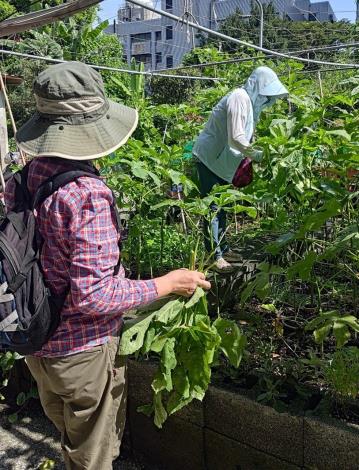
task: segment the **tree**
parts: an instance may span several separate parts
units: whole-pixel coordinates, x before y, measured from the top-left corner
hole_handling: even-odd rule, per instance
[[[123,57],[122,47],[117,37],[104,34],[104,29],[108,26],[107,22],[94,26],[97,20],[97,8],[93,7],[70,18],[35,30],[23,33],[15,40],[0,40],[1,46],[10,49],[35,55],[46,56],[57,59],[77,60],[97,65],[113,66],[119,68],[123,66]],[[10,97],[16,122],[20,126],[34,111],[34,101],[32,89],[32,83],[36,75],[48,66],[47,61],[30,60],[12,56],[4,59],[1,64],[8,73],[24,77],[22,85],[10,91]],[[102,75],[110,96],[114,98],[123,98],[123,90],[112,81],[113,72],[103,71]],[[125,81],[129,78],[121,76],[121,80]]]
[[[0,21],[2,21],[4,20],[16,12],[16,11],[15,7],[5,0],[0,0]]]
[[[264,30],[263,45],[266,49],[285,51],[299,50],[343,43],[353,42],[359,40],[359,32],[356,26],[345,20],[334,22],[302,21],[292,21],[287,18],[282,18],[276,11],[272,3],[263,5],[264,15]],[[254,44],[258,44],[258,40],[260,23],[259,7],[252,3],[251,17],[246,19],[241,16],[242,12],[238,9],[235,13],[224,20],[219,29],[219,31],[225,34]],[[228,41],[219,41],[218,39],[208,38],[206,42],[214,44],[226,52],[250,51],[248,49]],[[324,56],[330,59],[343,55],[342,51],[331,51],[326,53]],[[316,57],[319,58],[324,55],[323,53],[316,53]]]

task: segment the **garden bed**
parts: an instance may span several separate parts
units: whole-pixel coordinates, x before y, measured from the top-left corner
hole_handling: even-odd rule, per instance
[[[243,394],[215,386],[210,387],[203,403],[196,401],[168,419],[161,431],[154,426],[151,418],[137,412],[137,407],[151,401],[151,382],[155,368],[154,364],[129,360],[129,410],[128,423],[132,450],[135,456],[155,465],[168,469],[214,469],[218,470],[245,469],[287,470],[303,468],[354,470],[358,468],[359,454],[359,426],[334,419],[322,419],[276,412],[273,408],[260,404]]]

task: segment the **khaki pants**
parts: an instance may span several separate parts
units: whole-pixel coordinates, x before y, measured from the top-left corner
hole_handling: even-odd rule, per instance
[[[119,454],[119,449],[124,428],[126,413],[126,365],[124,359],[117,355],[119,338],[113,338],[109,343],[78,354],[56,358],[43,358],[28,356],[26,360],[30,370],[37,383],[41,402],[45,412],[61,433],[61,444],[67,470],[112,470],[112,462]]]

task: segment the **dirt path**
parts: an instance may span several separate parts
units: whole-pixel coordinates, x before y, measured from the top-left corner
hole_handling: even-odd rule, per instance
[[[49,459],[53,460],[55,464],[54,470],[65,470],[62,460],[60,446],[60,438],[58,432],[52,424],[44,415],[40,407],[36,404],[30,409],[26,409],[25,416],[15,424],[10,424],[8,421],[5,408],[0,409],[0,470],[34,470],[38,468],[40,464]],[[141,467],[132,460],[128,459],[119,462],[114,465],[114,470],[141,470]]]

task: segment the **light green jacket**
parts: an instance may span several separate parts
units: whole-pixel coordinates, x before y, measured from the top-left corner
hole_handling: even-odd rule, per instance
[[[193,150],[194,155],[214,173],[224,180],[230,183],[240,163],[246,156],[255,161],[260,161],[262,157],[262,152],[252,148],[250,143],[254,133],[256,123],[262,110],[273,103],[277,99],[285,96],[289,93],[279,80],[276,74],[269,67],[258,67],[250,76],[243,88],[238,88],[223,98],[219,102],[213,109],[210,117],[205,127],[196,140]]]

